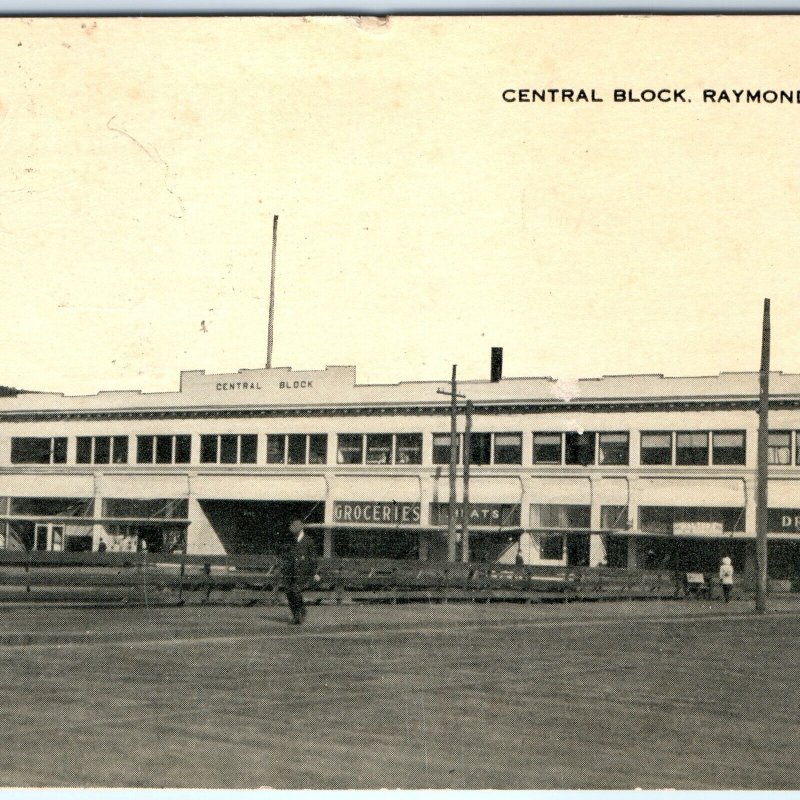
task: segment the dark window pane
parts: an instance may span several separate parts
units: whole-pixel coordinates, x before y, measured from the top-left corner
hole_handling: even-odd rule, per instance
[[[257,435],[242,435],[240,438],[240,462],[245,464],[250,463],[256,463],[257,459]]]
[[[363,436],[360,434],[338,434],[337,463],[342,464],[361,464],[363,461]]]
[[[542,536],[541,541],[540,552],[542,560],[563,560],[563,536]]]
[[[533,463],[556,464],[561,464],[562,457],[561,450],[561,433],[534,433],[533,438]]]
[[[708,443],[708,434],[704,432],[678,432],[676,435],[676,463],[679,465],[707,465],[709,452]]]
[[[137,436],[137,463],[153,463],[153,446],[154,436]]]
[[[306,435],[292,434],[288,436],[288,464],[306,464]]]
[[[470,436],[470,460],[472,464],[479,465],[491,464],[491,434],[485,433],[472,433]]]
[[[309,435],[309,463],[314,464],[325,464],[327,461],[327,434]]]
[[[156,463],[165,464],[173,463],[173,436],[156,436]]]
[[[285,462],[285,441],[286,437],[283,435],[267,435],[267,458],[266,460],[268,464],[281,464]]]
[[[599,433],[599,463],[603,465],[627,465],[629,461],[629,437],[628,433]]]
[[[76,463],[81,464],[87,464],[91,463],[92,437],[77,437],[76,448]]]
[[[668,432],[642,432],[641,437],[641,445],[640,460],[642,465],[653,465],[666,464],[668,465],[672,463],[672,434]]]
[[[53,440],[53,456],[52,463],[66,463],[67,457],[67,437],[58,437]]]
[[[201,435],[200,446],[200,463],[217,463],[218,447],[218,435]]]
[[[179,435],[175,437],[175,463],[189,463],[191,459],[191,435]]]
[[[494,435],[494,464],[522,464],[522,437],[520,433],[498,433]]]
[[[11,448],[11,462],[16,463],[39,464],[49,464],[51,453],[51,438],[12,437]]]
[[[237,463],[238,435],[227,434],[220,436],[220,462],[226,464]]]
[[[396,438],[396,447],[395,458],[397,464],[409,464],[413,465],[422,463],[422,434],[398,434]]]
[[[745,431],[729,431],[727,432],[713,432],[712,437],[712,463],[716,465],[743,465],[745,462]]]
[[[126,464],[128,460],[128,436],[115,436],[113,439],[113,463],[118,464]]]
[[[111,457],[111,441],[110,437],[104,436],[94,437],[94,463],[99,464],[106,464],[110,463]]]
[[[433,434],[433,464],[449,464],[451,452],[451,439],[450,434]],[[457,436],[456,447],[456,460],[458,461],[460,457],[460,440]]]
[[[581,465],[586,466],[595,464],[595,432],[589,432],[579,433],[571,432],[565,434],[565,463],[572,465]]]
[[[366,464],[388,464],[392,462],[392,434],[367,434]]]

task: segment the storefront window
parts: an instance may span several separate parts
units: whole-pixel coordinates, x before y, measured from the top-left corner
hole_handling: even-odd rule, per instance
[[[562,460],[562,435],[559,433],[533,433],[533,464],[561,464]]]
[[[540,556],[542,560],[563,560],[564,548],[564,536],[559,536],[546,535],[541,537],[540,544]]]
[[[628,526],[628,510],[627,506],[601,506],[601,528],[608,530],[625,530]]]

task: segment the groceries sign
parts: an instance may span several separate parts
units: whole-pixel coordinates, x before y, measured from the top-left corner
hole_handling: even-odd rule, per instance
[[[420,503],[404,502],[336,501],[333,508],[334,522],[341,523],[360,523],[389,525],[408,524],[417,526],[420,522]]]

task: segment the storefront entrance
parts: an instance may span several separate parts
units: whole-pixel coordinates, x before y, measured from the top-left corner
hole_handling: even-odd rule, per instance
[[[289,524],[295,517],[307,523],[323,523],[325,507],[324,501],[266,501],[244,500],[199,500],[199,504],[212,526],[227,554],[247,554],[278,555],[287,540]],[[307,534],[315,540],[319,554],[322,555],[322,531],[308,530]]]

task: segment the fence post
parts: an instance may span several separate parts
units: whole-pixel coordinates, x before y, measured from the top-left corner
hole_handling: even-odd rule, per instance
[[[182,554],[180,567],[179,574],[179,583],[178,604],[183,606],[183,587],[185,575],[186,565],[186,548],[184,548]]]

